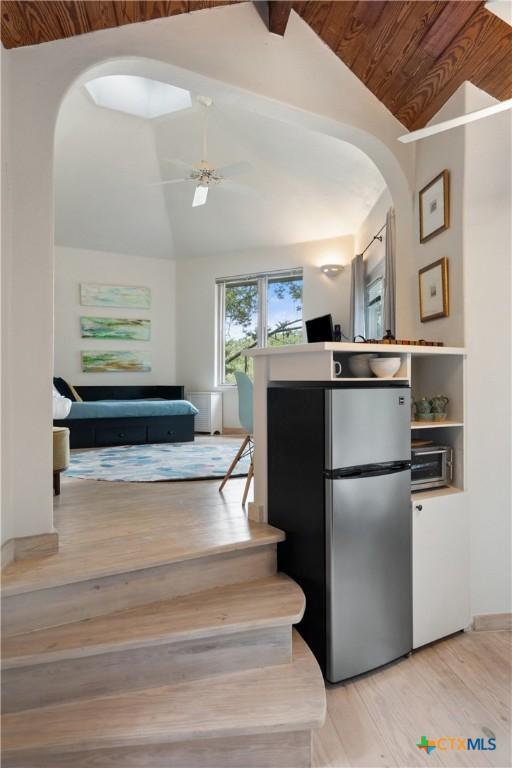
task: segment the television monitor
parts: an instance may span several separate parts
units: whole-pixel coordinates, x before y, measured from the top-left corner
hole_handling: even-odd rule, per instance
[[[308,343],[333,341],[334,339],[333,322],[331,313],[307,321],[305,322]]]

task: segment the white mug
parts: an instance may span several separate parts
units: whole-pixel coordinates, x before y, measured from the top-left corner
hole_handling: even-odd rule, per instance
[[[342,374],[342,365],[340,361],[334,361],[334,369],[335,377],[340,377]]]

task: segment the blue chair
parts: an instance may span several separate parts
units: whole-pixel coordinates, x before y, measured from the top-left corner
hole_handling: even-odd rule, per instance
[[[252,435],[253,431],[253,384],[250,378],[245,373],[239,372],[234,373],[238,390],[239,410],[239,421],[247,433],[238,452],[232,462],[219,488],[221,493],[227,481],[232,474],[239,461],[249,455],[251,459],[242,501],[242,505],[245,506],[248,493],[254,470],[253,467],[253,458],[254,444]]]

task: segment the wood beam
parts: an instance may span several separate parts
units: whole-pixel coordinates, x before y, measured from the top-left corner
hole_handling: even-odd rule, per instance
[[[282,0],[272,0],[268,2],[268,24],[270,32],[277,35],[284,36],[293,4],[292,2],[285,2]]]

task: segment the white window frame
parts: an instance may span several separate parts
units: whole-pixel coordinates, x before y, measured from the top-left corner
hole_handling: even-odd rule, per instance
[[[216,336],[217,342],[216,387],[234,388],[237,385],[224,382],[225,339],[224,335],[225,317],[225,289],[228,284],[252,283],[256,282],[258,291],[257,324],[256,332],[257,336],[256,348],[266,347],[268,342],[267,333],[267,304],[268,282],[280,277],[287,278],[300,277],[303,281],[303,271],[302,267],[272,271],[261,273],[220,278],[216,278],[217,294],[217,321]]]

